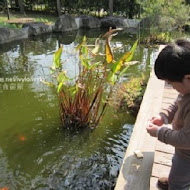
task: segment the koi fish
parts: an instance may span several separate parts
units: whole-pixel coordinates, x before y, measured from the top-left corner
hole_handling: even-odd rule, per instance
[[[2,187],[4,188],[0,188],[0,190],[9,190],[8,187]]]

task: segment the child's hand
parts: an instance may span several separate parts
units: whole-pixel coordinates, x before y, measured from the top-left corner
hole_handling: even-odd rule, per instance
[[[149,134],[153,137],[157,137],[157,135],[159,127],[158,126],[153,124],[154,123],[149,123],[149,124],[146,129]]]
[[[159,126],[163,125],[164,123],[164,122],[161,116],[159,115],[157,116],[153,116],[150,120],[151,123],[156,125]]]

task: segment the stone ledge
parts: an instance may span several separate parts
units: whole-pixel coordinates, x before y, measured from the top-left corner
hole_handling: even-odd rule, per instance
[[[150,184],[150,180],[154,158],[154,153],[156,142],[156,138],[152,138],[146,131],[146,127],[151,116],[158,114],[160,110],[161,106],[162,98],[164,87],[164,82],[157,79],[153,71],[152,71],[142,103],[136,120],[131,138],[125,155],[123,161],[117,181],[115,188],[115,190],[145,190],[149,189]],[[143,159],[138,159],[134,154],[135,150],[140,150],[143,155]]]

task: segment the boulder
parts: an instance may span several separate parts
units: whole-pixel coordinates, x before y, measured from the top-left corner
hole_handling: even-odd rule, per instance
[[[56,32],[65,32],[74,30],[78,29],[77,25],[74,18],[72,16],[68,15],[64,15],[60,16],[57,20],[55,24],[55,27],[53,31]]]
[[[18,29],[2,28],[0,26],[0,44],[7,43],[12,41],[19,40],[23,39],[28,38],[28,30],[27,28],[23,29],[19,29],[18,31]]]
[[[101,26],[104,28],[108,28],[110,27],[115,28],[119,28],[124,27],[124,19],[125,18],[121,17],[107,16],[109,17],[104,17],[106,18],[101,19]]]
[[[135,19],[125,19],[123,20],[124,24],[124,28],[138,28],[140,21],[141,20]]]
[[[100,28],[101,26],[101,22],[98,18],[91,16],[85,15],[81,15],[83,16],[76,17],[75,20],[78,28],[88,28],[86,29]]]
[[[33,22],[29,23],[25,23],[23,26],[23,28],[27,28],[28,27],[29,36],[34,36],[46,33],[51,33],[53,29],[53,26],[51,25],[46,25],[45,23],[41,22]]]
[[[101,18],[101,23],[103,28],[110,28],[108,27],[117,28],[138,28],[139,23],[140,21],[136,19],[127,19],[123,17],[107,16],[109,17],[106,17],[102,19]]]

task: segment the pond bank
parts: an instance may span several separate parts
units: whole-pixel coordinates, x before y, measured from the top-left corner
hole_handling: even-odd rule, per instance
[[[156,139],[149,136],[146,131],[146,127],[148,123],[148,119],[153,115],[158,114],[160,109],[163,91],[164,87],[164,83],[156,78],[153,72],[152,72],[148,83],[146,91],[143,98],[133,131],[126,153],[124,157],[122,166],[121,167],[120,172],[115,189],[116,190],[126,190],[124,189],[131,190],[149,190],[149,182],[151,174],[152,169],[152,165],[154,157],[154,151]],[[140,150],[143,154],[143,159],[138,159],[134,154],[135,150]]]
[[[42,22],[32,22],[28,21],[28,23],[23,24],[22,29],[16,29],[4,28],[0,27],[0,44],[2,44],[10,42],[17,40],[28,38],[30,36],[34,36],[41,35],[47,33],[57,32],[61,33],[81,29],[79,28],[93,29],[102,28],[106,28],[108,29],[109,27],[116,28],[121,27],[119,28],[130,29],[132,28],[137,29],[139,24],[140,20],[134,19],[129,19],[121,17],[110,17],[110,16],[99,19],[95,17],[91,16],[84,15],[76,17],[75,17],[68,15],[64,15],[60,17],[59,17],[55,23],[50,25],[46,24]],[[14,24],[15,23],[13,21],[12,24]],[[16,22],[15,24],[17,24],[17,20]]]
[[[146,127],[148,123],[149,118],[154,115],[158,114],[161,108],[162,99],[164,88],[164,82],[157,79],[153,71],[152,71],[147,87],[146,91],[143,98],[133,131],[128,147],[126,151],[117,181],[115,188],[115,190],[148,190],[150,186],[150,180],[152,171],[152,167],[154,158],[154,154],[156,142],[156,138],[151,138],[146,131]],[[138,159],[134,153],[137,149],[143,154],[143,158]]]

